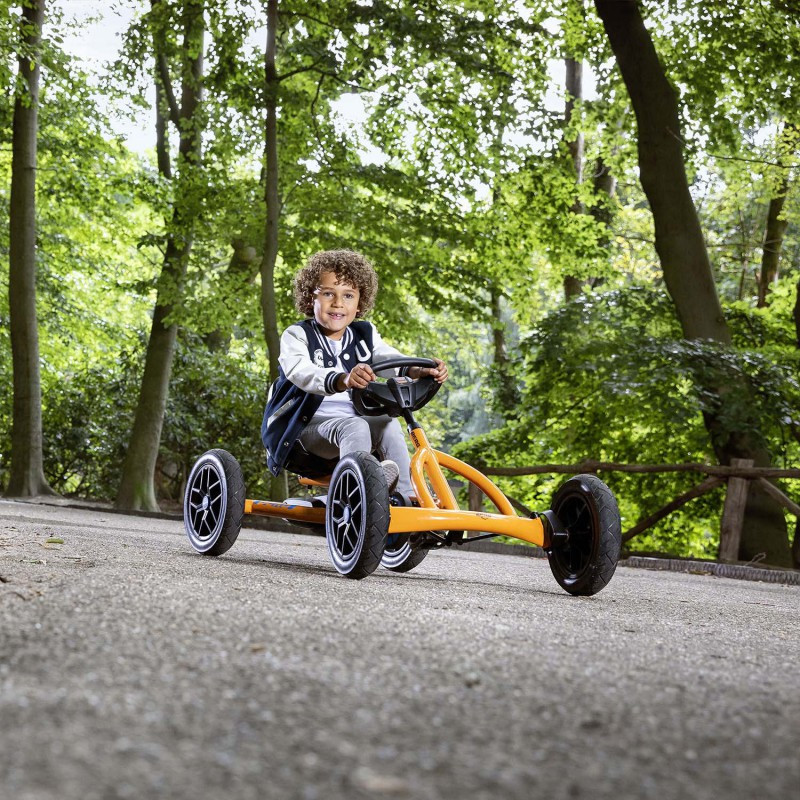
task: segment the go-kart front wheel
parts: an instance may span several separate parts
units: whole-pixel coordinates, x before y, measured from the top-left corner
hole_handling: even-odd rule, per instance
[[[195,462],[187,481],[184,503],[184,526],[191,545],[198,553],[215,556],[222,554],[232,547],[240,532],[244,512],[245,488],[241,467],[235,458],[226,450],[215,449],[206,452]]]
[[[561,587],[573,595],[594,595],[608,584],[616,568],[621,546],[621,527],[619,511],[615,498],[609,488],[596,475],[577,475],[565,482],[557,491],[550,507],[568,533],[567,542],[555,544],[546,552],[553,575]]]
[[[344,576],[355,579],[361,579],[373,573],[381,562],[386,542],[389,523],[389,494],[384,472],[378,461],[367,452],[355,452],[343,456],[335,468],[330,482],[326,507],[326,536],[330,558],[337,571]]]

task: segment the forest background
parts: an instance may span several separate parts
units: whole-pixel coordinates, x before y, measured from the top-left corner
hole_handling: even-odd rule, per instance
[[[366,253],[379,271],[381,289],[372,319],[387,339],[408,354],[445,357],[452,377],[423,415],[432,442],[479,466],[571,464],[587,459],[637,464],[722,463],[744,456],[760,466],[797,466],[800,449],[800,255],[798,194],[800,11],[793,0],[529,1],[126,0],[117,4],[0,0],[0,216],[0,344],[0,489],[13,496],[57,492],[143,510],[179,500],[191,464],[206,448],[225,447],[242,462],[250,496],[277,496],[296,487],[269,480],[258,433],[281,330],[294,321],[291,276],[317,250],[345,247]],[[629,542],[633,551],[716,557],[722,494],[712,491]],[[755,489],[748,500],[740,557],[798,566],[796,520]],[[698,481],[696,474],[602,474],[618,497],[625,529]],[[116,56],[98,70],[64,45],[88,34],[85,7],[128,19]],[[545,508],[562,475],[497,478],[503,489],[533,510]],[[150,123],[153,147],[133,150],[119,131]]]

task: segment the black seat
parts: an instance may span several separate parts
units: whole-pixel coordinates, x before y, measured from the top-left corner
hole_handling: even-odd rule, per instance
[[[339,461],[339,458],[328,459],[309,453],[298,440],[293,446],[284,468],[289,471],[302,477],[317,479],[331,475]]]
[[[290,456],[284,468],[293,473],[305,478],[316,479],[325,478],[331,475],[339,462],[339,458],[326,459],[308,452],[298,440],[290,452]],[[372,455],[379,459],[379,452],[373,452]]]

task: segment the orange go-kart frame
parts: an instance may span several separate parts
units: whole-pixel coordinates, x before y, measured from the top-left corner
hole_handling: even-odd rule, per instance
[[[354,452],[341,456],[328,479],[300,478],[305,485],[328,487],[327,499],[280,502],[246,499],[242,469],[230,453],[218,449],[207,451],[196,461],[188,477],[184,501],[184,528],[196,552],[217,557],[231,548],[240,531],[244,513],[278,517],[304,525],[322,526],[325,530],[329,553],[338,573],[354,579],[364,578],[381,565],[396,572],[406,572],[418,565],[429,549],[466,543],[501,534],[543,547],[556,582],[572,595],[592,595],[605,588],[615,571],[621,545],[621,522],[617,503],[610,489],[594,475],[577,475],[560,486],[553,497],[550,509],[524,517],[518,516],[502,491],[477,469],[432,447],[412,412],[424,406],[439,388],[433,377],[413,378],[393,375],[383,384],[376,380],[352,394],[354,409],[362,416],[386,415],[403,417],[415,450],[410,461],[410,477],[415,497],[407,498],[399,493],[388,495],[385,476],[373,455]],[[443,471],[448,470],[475,485],[495,505],[497,514],[461,509]],[[400,357],[373,365],[375,372],[415,366],[434,367],[432,360]],[[322,462],[313,468],[326,469]]]
[[[418,426],[408,430],[415,449],[411,459],[411,481],[415,491],[418,506],[391,506],[388,534],[424,531],[448,531],[455,530],[513,537],[544,548],[549,547],[549,528],[538,515],[528,518],[518,516],[507,498],[497,486],[478,470],[452,456],[432,448],[422,428]],[[325,524],[325,508],[310,507],[283,502],[246,499],[244,511],[250,514],[279,517],[303,524]],[[499,513],[462,510],[443,473],[444,468],[464,478],[478,487],[496,507]],[[316,480],[300,477],[300,484],[327,487],[330,478]],[[464,544],[469,538],[458,541]]]

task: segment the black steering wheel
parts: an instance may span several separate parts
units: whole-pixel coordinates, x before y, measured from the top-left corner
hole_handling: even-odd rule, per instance
[[[353,404],[358,414],[365,416],[387,415],[393,417],[402,416],[403,410],[416,411],[429,402],[440,388],[440,384],[433,378],[429,376],[413,379],[403,376],[388,377],[385,383],[378,381],[371,381],[365,388],[349,390]],[[437,364],[432,359],[408,357],[395,357],[369,365],[375,373],[397,368],[412,367],[435,368]]]

